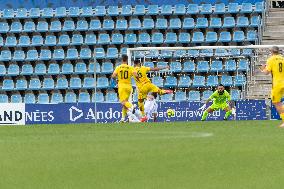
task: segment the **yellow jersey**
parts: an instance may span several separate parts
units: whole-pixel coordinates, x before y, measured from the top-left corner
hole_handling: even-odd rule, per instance
[[[280,55],[272,55],[267,61],[266,69],[271,72],[273,79],[273,83],[272,81],[273,87],[281,86],[284,86],[284,57]]]
[[[138,76],[139,80],[138,82],[137,78],[134,78],[136,82],[137,86],[138,87],[145,83],[150,82],[150,80],[147,75],[147,74],[150,70],[152,68],[148,67],[143,66],[139,67],[135,67],[134,69],[136,72]]]
[[[122,65],[117,66],[115,70],[114,69],[114,73],[118,74],[117,75],[118,81],[118,85],[125,84],[127,84],[131,85],[131,79],[133,75],[134,68],[132,66],[125,64],[120,64]]]

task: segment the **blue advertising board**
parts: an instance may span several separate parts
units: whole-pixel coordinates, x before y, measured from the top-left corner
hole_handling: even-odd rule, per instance
[[[64,104],[26,104],[25,111],[26,124],[58,124],[81,123],[94,123],[96,118],[98,123],[106,123],[117,122],[121,117],[121,105],[118,103],[97,103],[97,112],[95,112],[95,108],[94,103],[66,103]],[[199,102],[160,102],[158,110],[158,121],[195,121],[200,120],[202,115],[203,111],[198,109],[203,105]],[[245,100],[243,101],[238,101],[236,104],[237,115],[236,116],[236,120],[263,120],[267,119],[266,112],[266,106],[264,100]],[[224,112],[219,110],[208,116],[208,120],[222,120],[225,114]],[[170,108],[175,110],[175,116],[168,118],[165,111]]]
[[[280,116],[277,111],[274,105],[271,103],[271,119],[276,120],[281,120]],[[284,100],[282,98],[282,104],[284,104]]]

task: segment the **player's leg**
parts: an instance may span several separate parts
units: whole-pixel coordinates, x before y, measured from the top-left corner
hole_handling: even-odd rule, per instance
[[[138,106],[140,111],[142,115],[143,118],[145,116],[145,112],[144,101],[146,98],[148,93],[146,92],[148,91],[146,87],[142,86],[144,87],[139,88],[138,91]]]
[[[132,91],[132,87],[127,85],[121,85],[120,87],[119,85],[118,91],[119,95],[119,99],[123,107],[122,108],[122,117],[121,121],[125,121],[125,118],[128,112],[131,111],[132,106],[133,108],[132,102],[131,104],[128,100]]]
[[[156,93],[160,95],[169,94],[173,93],[173,91],[171,90],[165,90],[161,89],[155,85],[151,83],[148,83],[147,86],[149,90],[149,92]]]
[[[230,106],[226,103],[227,104],[222,105],[222,109],[226,112],[224,118],[224,120],[228,120],[229,116],[232,114],[232,110]]]
[[[284,107],[281,102],[281,100],[284,95],[284,88],[274,88],[271,93],[272,102],[280,116],[283,122],[280,126],[282,129],[284,126]]]
[[[213,113],[211,112],[215,111],[216,107],[215,109],[215,104],[212,104],[211,106],[204,111],[202,117],[201,121],[205,121],[207,118],[209,113]]]

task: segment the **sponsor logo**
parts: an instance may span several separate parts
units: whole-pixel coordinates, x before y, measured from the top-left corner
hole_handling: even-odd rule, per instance
[[[25,125],[25,104],[12,104],[4,103],[6,104],[1,104],[0,115],[0,125]]]
[[[83,112],[82,110],[77,108],[78,107],[71,106],[73,107],[69,108],[69,113],[70,121],[74,122],[83,116]]]

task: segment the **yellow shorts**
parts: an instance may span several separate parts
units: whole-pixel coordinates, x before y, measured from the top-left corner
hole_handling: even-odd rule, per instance
[[[138,98],[139,100],[143,99],[147,99],[146,98],[148,94],[149,93],[151,92],[158,93],[161,89],[155,85],[150,82],[146,82],[148,83],[142,84],[142,85],[138,87]]]
[[[273,87],[273,89],[271,91],[271,98],[273,103],[281,102],[281,100],[284,96],[284,86],[282,87]]]
[[[120,102],[124,101],[128,101],[130,96],[132,92],[132,85],[130,84],[120,84],[119,86],[118,84],[118,88],[119,100]]]

